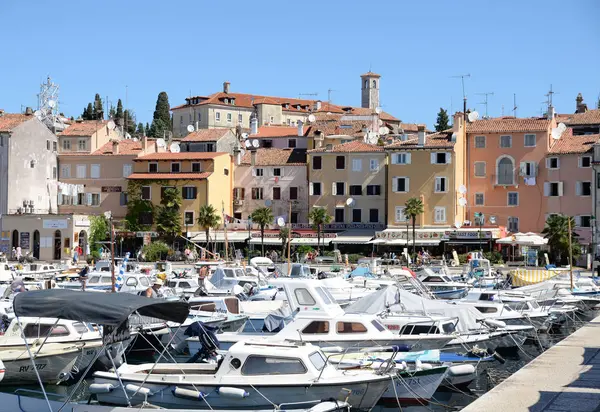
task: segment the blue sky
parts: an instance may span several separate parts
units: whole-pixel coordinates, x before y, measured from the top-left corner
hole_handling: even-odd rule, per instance
[[[225,79],[231,82],[231,91],[258,94],[295,97],[300,93],[318,92],[320,100],[327,100],[327,90],[332,88],[332,103],[360,106],[360,74],[371,69],[381,74],[381,103],[384,110],[407,122],[420,122],[433,126],[439,107],[458,110],[463,106],[460,80],[450,76],[469,73],[471,77],[465,80],[470,107],[484,113],[482,92],[495,92],[489,99],[489,114],[495,116],[512,114],[513,93],[517,94],[518,116],[539,116],[551,83],[556,93],[553,100],[558,112],[574,112],[576,93],[581,92],[589,106],[595,106],[600,94],[600,2],[595,0],[567,1],[379,1],[358,2],[333,0],[319,1],[216,1],[192,0],[172,1],[136,0],[78,1],[3,0],[0,6],[3,39],[0,69],[0,108],[16,113],[24,106],[36,106],[39,84],[49,74],[61,87],[61,111],[77,117],[96,92],[114,102],[128,94],[128,105],[141,121],[150,121],[158,92],[167,91],[172,106],[181,104],[188,93],[206,95],[220,90]]]

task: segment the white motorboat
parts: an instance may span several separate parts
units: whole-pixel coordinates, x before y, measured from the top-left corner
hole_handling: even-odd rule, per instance
[[[16,273],[12,270],[7,261],[5,257],[1,256],[3,257],[0,257],[0,283],[11,283],[16,277]]]
[[[123,282],[121,288],[117,291],[135,294],[145,291],[152,285],[152,279],[145,274],[132,272],[126,272],[123,276]],[[86,291],[99,291],[101,292],[112,290],[112,276],[111,272],[101,271],[102,272],[94,271],[88,274],[88,278],[86,282]],[[64,289],[81,290],[82,286],[80,281],[75,281],[71,282],[64,282],[57,285]]]
[[[37,262],[38,263],[28,263],[23,265],[23,269],[17,270],[17,275],[26,278],[40,279],[51,278],[63,272],[63,268],[53,264]]]
[[[472,286],[465,282],[457,282],[447,275],[443,274],[437,274],[425,267],[420,274],[419,279],[423,284],[429,288],[434,296],[440,299],[459,299],[464,297]]]
[[[245,300],[273,300],[277,293],[277,289],[271,286],[266,282],[265,277],[260,274],[256,276],[247,273],[243,268],[235,266],[233,267],[223,266],[215,269],[212,275],[204,285],[207,293],[211,295],[220,296],[228,296],[232,295],[241,296],[243,295]]]
[[[476,287],[483,288],[494,288],[502,281],[501,276],[494,272],[490,261],[483,258],[473,258],[468,263],[466,276],[469,283]]]
[[[232,346],[221,361],[216,363],[193,363],[177,364],[165,363],[134,365],[124,364],[115,371],[107,372],[96,372],[90,390],[95,393],[100,402],[121,405],[146,401],[167,408],[187,407],[213,409],[244,409],[269,408],[276,402],[283,399],[290,403],[303,402],[334,397],[342,391],[348,395],[347,401],[355,409],[370,409],[378,402],[391,380],[389,374],[378,374],[364,370],[340,371],[327,361],[325,355],[316,347],[310,344],[296,344],[281,342],[262,342],[244,341]],[[125,391],[120,386],[122,381]]]
[[[173,277],[168,279],[167,286],[173,290],[175,294],[181,296],[186,299],[188,299],[193,296],[200,286],[197,280],[192,278],[186,277]]]
[[[225,314],[227,318],[218,325],[219,330],[226,332],[239,332],[243,330],[248,318],[246,314],[241,313],[240,306],[240,302],[238,298],[234,296],[221,297],[217,296],[194,296],[188,300],[191,311],[199,311],[207,313]]]

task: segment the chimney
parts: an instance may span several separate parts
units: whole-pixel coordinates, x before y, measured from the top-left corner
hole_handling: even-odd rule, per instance
[[[154,143],[155,153],[159,153],[159,147],[155,139]]]
[[[148,140],[146,135],[145,134],[142,138],[141,143],[142,149],[142,153],[146,153],[145,152],[147,149]]]
[[[549,105],[548,110],[546,116],[549,119],[553,119],[555,116],[555,110],[553,106],[551,105]]]
[[[231,82],[225,81],[223,84],[223,92],[227,94],[229,93],[230,83]]]
[[[83,121],[82,117],[80,115],[76,120],[77,123],[82,123]]]
[[[418,144],[419,146],[423,146],[426,144],[426,140],[425,125],[419,125],[417,126],[418,132]]]
[[[119,142],[117,140],[113,140],[112,143],[112,154],[119,154]]]
[[[578,93],[576,100],[576,112],[574,113],[585,113],[587,110],[587,106],[584,102],[583,104],[583,98],[581,93]]]
[[[258,133],[258,120],[254,114],[251,118],[250,124],[251,128],[250,134],[253,135],[259,134]]]
[[[319,100],[317,100],[314,104],[314,110],[317,111],[321,109],[321,103],[323,103]]]
[[[31,107],[26,107],[25,111],[25,115],[31,116],[32,114],[33,116],[33,111]]]
[[[326,151],[331,151],[333,146],[332,144],[327,144],[326,147]]]
[[[300,120],[298,120],[297,125],[297,134],[298,136],[302,136],[304,135],[303,126],[303,122]]]
[[[256,150],[252,150],[251,153],[251,166],[253,166],[254,167],[256,163]]]

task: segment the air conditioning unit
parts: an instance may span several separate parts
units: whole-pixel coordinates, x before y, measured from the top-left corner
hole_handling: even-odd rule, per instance
[[[233,203],[234,203],[235,206],[241,206],[243,204],[243,200],[241,199],[234,199]]]

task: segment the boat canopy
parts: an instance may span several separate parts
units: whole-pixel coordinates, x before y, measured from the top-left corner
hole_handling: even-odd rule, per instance
[[[124,323],[132,313],[136,312],[140,315],[181,323],[187,318],[189,311],[188,303],[149,298],[125,293],[105,293],[76,291],[64,289],[50,289],[46,290],[23,292],[16,295],[13,302],[14,312],[17,317],[43,317],[75,320],[106,325],[118,326]]]

